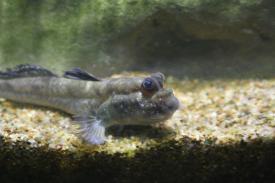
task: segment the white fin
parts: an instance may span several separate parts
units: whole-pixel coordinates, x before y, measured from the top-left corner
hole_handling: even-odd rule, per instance
[[[105,134],[105,128],[102,124],[102,121],[97,119],[95,117],[89,116],[91,117],[76,117],[77,121],[80,122],[81,126],[81,135],[83,138],[85,140],[92,144],[98,145],[104,143],[106,139]]]

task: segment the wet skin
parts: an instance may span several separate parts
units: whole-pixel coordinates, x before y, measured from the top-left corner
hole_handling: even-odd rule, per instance
[[[105,128],[114,125],[150,125],[162,122],[170,118],[179,106],[179,101],[174,95],[172,89],[164,87],[165,76],[161,73],[154,73],[147,77],[129,77],[119,78],[99,79],[87,72],[77,68],[65,72],[64,76],[60,77],[45,69],[39,66],[31,65],[28,64],[19,66],[14,69],[9,69],[5,72],[0,72],[0,97],[19,102],[33,104],[55,108],[66,112],[73,115],[76,122],[80,124],[81,131],[80,135],[88,142],[92,144],[101,144],[105,142]]]

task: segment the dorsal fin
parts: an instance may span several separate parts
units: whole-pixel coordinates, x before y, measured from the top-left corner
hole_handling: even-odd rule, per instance
[[[50,71],[40,66],[31,64],[22,64],[18,65],[14,68],[9,68],[5,71],[0,71],[0,78],[3,79],[10,79],[22,77],[31,77],[44,76],[57,77],[57,75],[56,75]]]
[[[64,75],[62,76],[69,79],[81,80],[94,81],[100,81],[102,80],[89,73],[80,69],[81,68],[73,68],[73,69],[69,71],[65,71]]]

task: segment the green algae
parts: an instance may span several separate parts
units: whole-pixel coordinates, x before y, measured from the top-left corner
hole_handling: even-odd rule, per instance
[[[54,62],[57,69],[61,70],[75,64],[80,65],[104,64],[108,66],[108,57],[105,52],[111,41],[116,38],[120,38],[149,16],[161,10],[169,11],[176,14],[174,20],[192,16],[192,19],[201,22],[207,21],[211,24],[215,23],[217,26],[210,28],[202,24],[200,25],[206,27],[197,29],[197,24],[186,27],[192,32],[203,35],[209,29],[218,30],[219,26],[231,29],[242,29],[238,24],[245,21],[250,17],[254,7],[261,7],[263,3],[270,3],[266,0],[259,1],[253,0],[224,1],[216,0],[154,0],[150,1],[146,0],[116,0],[112,1],[108,0],[71,0],[67,1],[41,0],[3,0],[1,3],[1,18],[0,27],[1,31],[0,40],[0,61],[1,65],[12,65],[25,62],[38,63],[51,67]],[[215,35],[222,37],[223,31],[216,31]],[[255,17],[255,25],[261,24],[259,18]],[[274,16],[269,10],[266,15]],[[118,66],[123,67],[124,62]],[[264,11],[260,16],[265,16]],[[192,23],[191,19],[188,23]],[[109,62],[116,62],[112,60]]]

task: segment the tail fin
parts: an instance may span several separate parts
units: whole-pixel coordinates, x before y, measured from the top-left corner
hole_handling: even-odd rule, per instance
[[[5,71],[0,71],[0,79],[10,79],[22,77],[31,77],[42,76],[46,76],[57,77],[57,75],[46,69],[42,67],[37,65],[27,64],[20,64],[22,65],[18,65],[14,68],[9,68]]]

